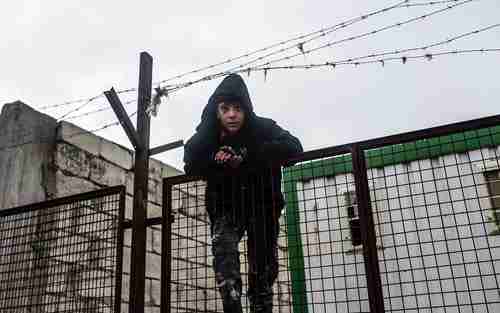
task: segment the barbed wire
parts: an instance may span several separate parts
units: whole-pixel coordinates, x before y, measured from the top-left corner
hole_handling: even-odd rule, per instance
[[[398,49],[393,51],[385,52],[373,53],[361,56],[348,58],[346,59],[329,62],[333,67],[337,64],[348,62],[352,62],[365,59],[391,55],[404,53],[421,50],[426,50],[430,48],[434,48],[442,45],[449,44],[457,40],[465,38],[469,36],[475,35],[495,28],[500,27],[500,23],[498,23],[478,29],[465,33],[451,37],[445,40],[440,41],[430,44],[418,47],[402,49]],[[267,67],[253,67],[249,69],[252,71]],[[241,72],[249,71],[246,69]]]
[[[411,3],[411,0],[404,0],[393,5],[358,16],[325,28],[308,33],[296,36],[279,42],[235,57],[229,58],[225,60],[211,65],[205,66],[176,75],[155,83],[154,85],[158,86],[172,80],[181,78],[191,74],[199,73],[203,71],[212,69],[216,67],[234,62],[251,56],[286,44],[295,41],[319,34],[326,34],[339,28],[343,28],[373,16],[381,14],[397,8],[424,6],[430,6],[446,4],[461,1],[459,0],[454,0],[432,1],[416,3]],[[55,104],[47,105],[37,108],[42,111],[77,104],[101,98],[104,96],[100,94],[90,97],[77,99]],[[129,93],[137,91],[137,88],[128,88],[130,89],[117,90],[117,94]],[[164,87],[175,87],[178,85],[168,85]],[[315,39],[325,36],[321,35]]]
[[[403,0],[393,5],[350,19],[322,29],[305,34],[293,37],[265,47],[219,62],[176,75],[160,81],[155,84],[160,85],[166,82],[204,71],[242,59],[289,43],[295,41],[320,34],[320,36],[313,38],[318,38],[338,29],[343,28],[354,23],[368,19],[368,18],[379,14],[384,13],[401,6],[410,1],[408,0]],[[447,0],[450,1],[460,1],[458,0]]]
[[[500,48],[483,48],[479,49],[468,49],[444,51],[443,52],[427,53],[419,55],[414,55],[394,57],[388,57],[374,60],[364,61],[336,61],[320,63],[316,63],[296,65],[273,66],[265,67],[260,67],[252,68],[252,71],[262,71],[281,70],[304,69],[309,69],[325,67],[336,68],[337,66],[348,65],[359,65],[379,63],[383,66],[387,62],[398,60],[405,64],[408,60],[413,59],[423,59],[432,60],[434,57],[448,55],[454,55],[476,53],[500,52]]]
[[[477,0],[465,0],[461,1],[452,1],[456,4],[446,6],[447,7],[432,11],[426,14],[415,17],[399,22],[395,23],[363,33],[327,43],[317,47],[307,50],[302,46],[299,53],[269,61],[256,66],[257,67],[268,66],[275,63],[289,60],[298,56],[302,56],[319,50],[328,48],[341,43],[352,41],[362,38],[372,36],[382,32],[415,22],[420,21],[432,16],[436,15]],[[258,58],[231,68],[230,69],[213,74],[207,75],[197,79],[190,81],[177,84],[168,89],[169,94],[174,93],[181,89],[189,87],[195,84],[220,78],[233,73],[251,72],[251,67],[244,68],[246,66],[259,61]],[[297,49],[296,45],[294,48]]]
[[[66,117],[64,120],[67,121],[76,119],[84,117],[98,113],[112,110],[112,107],[108,106],[98,109],[80,114],[78,115]],[[124,106],[126,106],[130,104],[135,103],[138,101],[136,100],[131,100],[123,103]]]
[[[285,48],[280,49],[269,54],[258,58],[250,62],[249,64],[262,59],[271,55],[278,54],[288,50],[297,48],[297,46],[302,46],[307,43],[311,42],[327,35],[335,31],[367,19],[367,18],[399,8],[404,8],[439,5],[450,3],[455,3],[461,1],[461,0],[430,1],[417,3],[410,3],[410,0],[405,0],[395,4],[358,17],[353,18],[319,30],[303,35],[294,37],[288,40],[283,41],[236,57],[230,58],[224,61],[192,70],[166,79],[156,83],[158,86],[163,83],[207,70],[226,64],[232,63],[237,60],[245,58],[286,44],[295,41],[312,36],[314,37]],[[166,87],[173,87],[173,85],[167,85]]]
[[[104,97],[104,93],[100,93],[100,94],[90,97],[86,98],[82,98],[74,100],[66,101],[61,103],[55,104],[47,105],[37,108],[37,110],[43,111],[45,110],[57,108],[61,107],[80,103],[89,101],[93,101]],[[122,94],[129,93],[137,91],[137,88],[128,88],[130,89],[125,89],[117,91],[115,92],[118,94]]]
[[[76,112],[80,110],[91,103],[103,95],[101,94],[97,96],[95,96],[93,97],[84,102],[83,104],[67,112],[58,118],[57,119],[58,121],[62,120],[67,116]]]
[[[431,1],[416,3],[410,3],[402,5],[402,7],[414,7],[429,6],[446,4],[459,1],[461,0],[443,0],[441,1]]]
[[[477,0],[465,0],[453,5],[449,5],[445,8],[440,9],[432,11],[428,13],[399,22],[395,23],[363,33],[338,40],[332,41],[319,46],[308,50],[304,49],[300,49],[298,53],[288,56],[272,60],[260,65],[265,66],[269,65],[283,61],[286,61],[299,56],[303,56],[322,49],[329,48],[335,45],[375,35],[385,31],[400,27],[411,23],[420,21],[432,16],[445,12],[455,8]],[[229,69],[228,71],[232,71],[241,68],[241,64],[240,66]],[[245,64],[244,66],[249,65]]]

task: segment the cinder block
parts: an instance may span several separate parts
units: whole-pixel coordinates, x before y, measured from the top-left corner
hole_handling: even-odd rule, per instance
[[[96,156],[99,156],[101,142],[101,138],[73,124],[63,121],[59,125],[57,135],[57,140],[66,142],[74,145]]]
[[[56,153],[55,162],[57,167],[63,171],[82,178],[89,178],[90,174],[90,155],[85,151],[80,148],[64,143],[58,143],[56,147]]]
[[[166,164],[163,164],[161,171],[161,177],[164,178],[168,177],[177,176],[183,174],[183,171]]]
[[[162,249],[162,240],[161,242],[162,235],[161,231],[161,227],[160,225],[160,229],[154,228],[155,229],[151,229],[151,249],[152,251],[157,253],[161,253]]]
[[[126,194],[125,203],[125,207],[124,218],[127,219],[131,220],[133,215],[133,199],[131,196],[127,195]]]
[[[128,302],[129,298],[130,288],[129,290],[130,282],[130,275],[122,275],[122,288],[121,297],[122,301]],[[128,269],[127,272],[129,271]]]
[[[162,207],[158,205],[148,202],[147,215],[148,218],[159,217],[163,216],[162,215]]]
[[[70,176],[67,176],[62,172],[58,170],[55,175],[56,177],[56,197],[62,197],[76,194],[95,190],[100,188],[88,180]]]
[[[90,180],[99,184],[107,186],[124,185],[126,182],[126,172],[121,168],[98,157],[92,157],[90,160]]]
[[[151,158],[149,160],[149,179],[157,182],[161,182],[162,176],[162,170],[166,165],[163,163],[155,159]]]
[[[134,192],[134,172],[132,171],[126,171],[126,179],[125,183],[126,189],[126,193],[132,195]]]
[[[130,170],[133,166],[132,159],[133,152],[130,150],[117,144],[104,139],[102,139],[101,142],[100,153],[99,155],[106,160],[117,165],[126,170]]]
[[[156,254],[151,253],[147,253],[146,258],[146,276],[151,277],[160,278],[161,276],[161,256]]]
[[[149,297],[152,304],[159,305],[160,305],[161,299],[161,285],[160,281],[152,280],[151,281],[151,285]]]

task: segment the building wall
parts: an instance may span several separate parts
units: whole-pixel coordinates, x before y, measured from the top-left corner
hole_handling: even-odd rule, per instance
[[[4,105],[0,119],[0,182],[0,208],[3,209],[94,190],[109,186],[126,185],[126,200],[125,217],[130,219],[132,215],[133,179],[133,152],[121,146],[86,131],[70,123],[64,122],[57,123],[54,119],[38,112],[20,102]],[[147,312],[158,312],[160,299],[159,291],[161,240],[161,227],[148,228],[146,296]],[[161,215],[162,190],[161,185],[162,178],[182,174],[179,170],[156,160],[150,158],[148,206],[147,217],[156,217]],[[130,267],[131,233],[129,229],[125,232],[124,243],[123,284],[123,312],[127,312],[128,286]]]
[[[42,201],[46,199],[55,192],[54,180],[50,173],[50,166],[53,160],[53,151],[55,143],[55,134],[56,120],[49,116],[40,113],[18,101],[4,105],[0,118],[0,208],[7,208]]]
[[[498,171],[500,159],[500,146],[446,155],[431,159],[425,159],[368,169],[368,177],[384,296],[385,307],[388,312],[400,312],[411,309],[419,313],[417,305],[421,308],[448,306],[455,309],[459,307],[476,312],[500,312],[500,295],[498,291],[500,276],[500,239],[497,232],[498,227],[493,220],[492,197],[499,197],[489,193],[485,173],[489,171]],[[308,312],[369,312],[362,246],[353,245],[346,193],[355,193],[354,178],[352,172],[333,176],[319,177],[297,183],[300,225],[304,256]]]

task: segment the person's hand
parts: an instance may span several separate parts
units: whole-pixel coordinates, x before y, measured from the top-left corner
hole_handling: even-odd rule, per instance
[[[227,162],[227,163],[230,167],[234,169],[238,168],[241,163],[242,163],[243,159],[242,157],[238,155],[233,155]]]
[[[233,156],[231,153],[221,150],[219,150],[216,154],[214,160],[219,164],[224,164],[230,160]]]
[[[239,167],[243,160],[243,156],[236,154],[236,153],[232,147],[228,146],[224,146],[220,148],[220,149],[216,154],[214,158],[215,160],[218,164],[227,165],[234,169]]]

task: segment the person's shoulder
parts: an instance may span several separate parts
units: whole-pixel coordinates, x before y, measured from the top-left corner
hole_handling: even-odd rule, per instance
[[[204,133],[202,132],[197,131],[188,139],[184,145],[184,148],[198,148],[207,144],[209,142],[208,141]]]
[[[257,117],[255,121],[255,133],[258,138],[270,138],[274,136],[277,132],[281,131],[281,129],[278,125],[276,121],[270,118],[262,117]]]
[[[256,119],[255,123],[258,128],[263,129],[261,128],[267,129],[277,126],[277,125],[276,121],[270,118],[263,117],[257,116]]]

